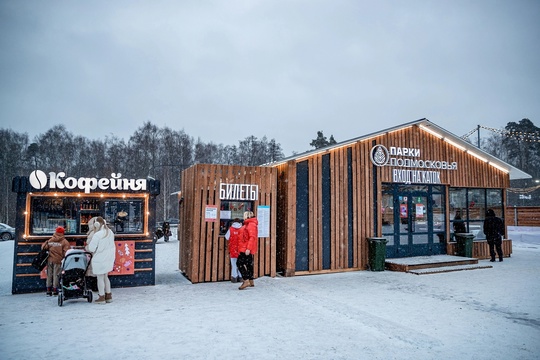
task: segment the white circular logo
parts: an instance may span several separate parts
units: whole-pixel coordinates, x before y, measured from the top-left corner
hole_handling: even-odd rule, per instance
[[[370,155],[371,160],[374,165],[379,166],[384,166],[388,163],[390,156],[389,158],[389,153],[386,147],[382,145],[377,145],[372,148]]]
[[[47,184],[47,176],[43,171],[39,170],[36,170],[31,173],[29,177],[29,181],[32,187],[36,189],[43,189]]]

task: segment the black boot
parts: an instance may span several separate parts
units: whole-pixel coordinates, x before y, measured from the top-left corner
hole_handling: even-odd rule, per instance
[[[492,257],[490,261],[491,262],[495,262],[495,257]]]
[[[47,287],[46,294],[48,296],[52,296],[52,291],[51,287]]]

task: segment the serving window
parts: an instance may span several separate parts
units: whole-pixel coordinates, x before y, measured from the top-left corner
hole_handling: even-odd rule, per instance
[[[254,201],[237,201],[221,200],[220,217],[220,222],[219,235],[224,236],[228,229],[234,220],[238,220],[243,223],[243,215],[245,211],[253,211],[254,205]]]
[[[29,235],[52,235],[58,226],[65,227],[65,235],[86,235],[89,229],[88,222],[92,217],[101,216],[105,219],[109,226],[115,233],[128,234],[142,234],[144,230],[145,210],[145,199],[140,197],[127,198],[112,198],[90,197],[83,198],[76,196],[31,196],[29,214],[30,218],[29,225]]]

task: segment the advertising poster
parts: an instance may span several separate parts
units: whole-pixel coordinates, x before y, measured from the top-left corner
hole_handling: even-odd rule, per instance
[[[423,218],[424,216],[424,205],[422,204],[416,204],[416,217],[419,218]]]
[[[269,231],[270,227],[270,206],[258,206],[257,209],[258,231],[258,237],[269,237],[270,235]]]
[[[133,241],[115,241],[116,249],[116,253],[115,262],[112,270],[108,275],[130,275],[134,274],[134,264],[135,242]]]
[[[208,222],[213,222],[217,221],[217,216],[218,210],[217,206],[213,205],[207,205],[205,209],[205,221]]]

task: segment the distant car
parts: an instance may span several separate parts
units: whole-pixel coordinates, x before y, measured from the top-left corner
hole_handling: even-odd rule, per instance
[[[0,223],[0,240],[4,241],[5,240],[11,240],[15,238],[15,228],[3,223]]]

